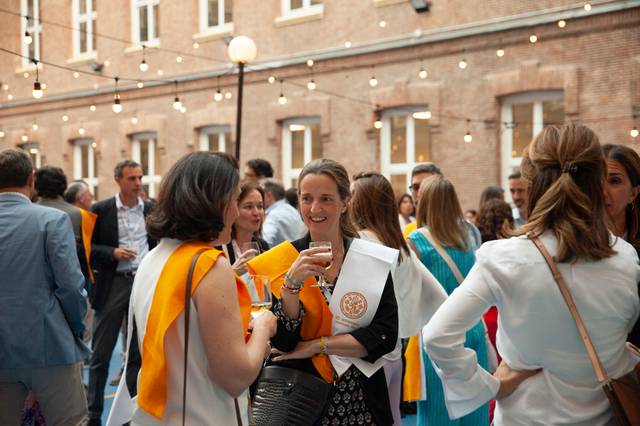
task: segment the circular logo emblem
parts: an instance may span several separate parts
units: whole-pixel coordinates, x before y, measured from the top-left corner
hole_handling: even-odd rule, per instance
[[[362,317],[366,312],[368,307],[367,300],[364,295],[358,292],[348,292],[341,298],[340,305],[340,309],[344,316],[350,319],[358,319]]]

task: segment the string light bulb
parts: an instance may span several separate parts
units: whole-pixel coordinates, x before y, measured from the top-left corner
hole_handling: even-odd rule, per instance
[[[81,126],[78,130],[79,135],[85,135],[86,131],[84,127],[81,124]]]
[[[566,26],[566,21],[564,20],[559,20],[557,24],[559,28],[565,28]]]
[[[591,11],[592,7],[590,2],[586,2],[584,6],[584,10],[587,11]]]
[[[9,93],[7,96],[7,98],[9,101],[13,100],[13,95]]]
[[[227,91],[224,96],[226,97],[224,98],[228,100],[232,98],[232,93],[229,91]]]
[[[418,75],[420,79],[425,79],[428,77],[428,73],[424,66],[424,63],[422,59],[421,61],[421,66]]]
[[[35,63],[36,71],[36,77],[33,88],[32,92],[32,96],[36,99],[40,99],[42,98],[44,93],[43,92],[42,86],[39,80],[38,62],[37,60],[33,60],[34,65]]]
[[[181,110],[182,106],[182,104],[179,98],[178,93],[178,81],[176,80],[174,81],[175,89],[175,94],[174,98],[173,105],[174,110],[179,111]]]
[[[140,71],[145,72],[147,71],[149,67],[146,61],[146,53],[145,55],[146,50],[146,46],[144,45],[142,45],[142,59],[140,65],[139,63],[139,67]]]
[[[345,48],[350,48],[352,45],[353,44],[349,41],[346,41],[344,44]]]
[[[220,90],[219,87],[214,95],[214,100],[217,102],[221,101],[223,99],[223,95]]]
[[[67,114],[63,114],[61,118],[63,122],[67,122],[69,119],[68,115]]]
[[[535,44],[538,40],[538,38],[536,34],[534,33],[530,35],[529,40],[531,44]]]
[[[22,143],[23,142],[27,142],[29,139],[27,135],[25,134],[21,136]]]
[[[636,126],[634,126],[630,132],[630,136],[635,139],[636,138],[640,135],[640,132]]]
[[[80,74],[76,71],[76,72],[73,73],[73,77],[77,79],[78,78]]]
[[[131,119],[131,123],[135,125],[136,124],[138,123],[138,118],[134,115]]]
[[[4,91],[8,91],[10,87],[9,86],[9,85],[5,83],[2,87]]]
[[[463,58],[459,61],[458,66],[459,68],[463,70],[467,68],[467,62],[465,58]]]
[[[185,112],[186,114],[187,108],[184,106],[183,106],[180,108],[180,112],[184,114]]]
[[[140,80],[137,84],[137,86],[140,90],[141,89],[144,87],[144,83],[141,81]]]
[[[24,38],[24,40],[27,45],[31,45],[33,42],[33,38],[30,33],[29,31],[25,31]]]
[[[379,23],[379,27],[381,28],[385,28],[387,25],[386,21],[382,20]]]
[[[199,44],[198,42],[194,42],[192,46],[193,46],[194,49],[198,49],[199,48]]]
[[[379,117],[378,116],[374,122],[374,128],[379,129],[381,129],[383,126],[383,124]]]
[[[496,56],[499,57],[504,57],[505,53],[505,52],[503,48],[498,48],[496,51]]]
[[[467,119],[467,129],[466,133],[463,138],[465,143],[467,143],[467,144],[472,142],[473,138],[469,130],[469,127],[470,119]]]
[[[32,125],[32,129],[33,131],[37,131],[39,128],[38,124],[34,122]]]
[[[316,89],[316,82],[315,84],[314,79],[312,79],[308,82],[307,87],[310,91],[312,91]]]
[[[118,91],[118,87],[119,77],[116,76],[114,79],[115,81],[114,104],[113,102],[112,109],[114,113],[120,113],[122,110],[122,108],[120,96]]]
[[[3,129],[2,131],[0,128],[0,138],[4,138],[5,137],[5,133]]]
[[[157,75],[160,76],[164,75],[163,74],[163,70],[162,69],[158,69],[157,71]]]
[[[176,62],[178,63],[182,63],[183,61],[183,60],[182,56],[177,56],[176,58]]]
[[[372,75],[369,81],[369,85],[372,87],[376,87],[378,85],[378,81],[375,76],[375,67],[372,67]]]
[[[311,59],[308,59],[306,63],[308,67],[313,67],[314,63],[315,62]]]
[[[271,84],[275,83],[276,79],[275,76],[269,76],[268,79],[268,83]]]
[[[29,78],[30,74],[28,72],[24,72],[23,75],[23,76],[25,79]]]
[[[96,110],[96,106],[94,105],[90,105],[89,109],[90,109],[91,112],[95,112]]]
[[[280,95],[278,99],[278,103],[281,105],[285,105],[287,102],[287,98],[284,96],[283,91],[283,80],[280,80],[281,90]]]

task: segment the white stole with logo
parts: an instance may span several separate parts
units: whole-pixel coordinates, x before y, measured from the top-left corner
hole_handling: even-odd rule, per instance
[[[360,239],[353,239],[345,258],[329,304],[329,308],[333,315],[332,328],[332,335],[344,334],[356,329],[369,326],[378,308],[383,291],[390,271],[395,267],[399,254],[398,250]],[[330,355],[331,362],[337,374],[342,375],[353,364],[369,378],[387,361],[383,356],[374,363],[370,363],[359,358],[353,358],[334,355]]]

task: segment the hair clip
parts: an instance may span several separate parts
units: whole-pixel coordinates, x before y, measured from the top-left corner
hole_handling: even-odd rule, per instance
[[[565,162],[562,169],[562,173],[576,174],[578,170],[578,166],[570,162]]]

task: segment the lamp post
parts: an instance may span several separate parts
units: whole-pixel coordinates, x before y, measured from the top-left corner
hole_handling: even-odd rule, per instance
[[[228,50],[229,57],[233,62],[238,64],[239,69],[238,80],[238,86],[236,128],[236,133],[235,156],[239,162],[240,156],[242,110],[243,89],[244,69],[244,65],[255,59],[257,53],[256,46],[251,38],[244,36],[237,36],[229,43]]]

